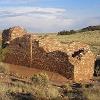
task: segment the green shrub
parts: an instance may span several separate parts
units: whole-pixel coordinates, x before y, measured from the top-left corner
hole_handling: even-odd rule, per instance
[[[75,34],[77,32],[73,30],[71,30],[69,31],[66,30],[58,32],[57,36],[58,35],[68,35]]]
[[[35,86],[36,85],[44,86],[48,85],[49,81],[48,75],[44,73],[39,73],[41,74],[34,74],[31,79]]]
[[[34,92],[34,95],[38,98],[46,98],[44,99],[43,100],[47,99],[45,100],[50,100],[59,96],[60,95],[59,90],[57,87],[51,85],[47,74],[45,73],[39,73],[41,74],[36,74],[32,76],[31,81],[32,79],[33,87],[32,88]]]

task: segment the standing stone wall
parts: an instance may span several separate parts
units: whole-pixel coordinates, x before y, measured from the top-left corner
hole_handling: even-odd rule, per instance
[[[31,35],[23,35],[23,37],[21,37],[17,38],[10,42],[10,44],[7,48],[7,50],[8,48],[7,53],[5,57],[4,62],[13,64],[26,66],[30,67],[31,59],[31,46],[32,44],[31,39]]]
[[[74,81],[80,81],[78,82],[85,81],[86,81],[93,78],[94,68],[94,62],[95,56],[91,53],[93,52],[88,51],[82,58],[81,56],[81,60],[78,61],[78,59],[75,63],[74,61]],[[74,60],[75,60],[75,59],[74,58]],[[81,77],[80,78],[80,76],[81,76]]]

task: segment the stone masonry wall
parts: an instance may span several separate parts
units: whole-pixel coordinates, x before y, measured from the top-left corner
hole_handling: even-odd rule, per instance
[[[30,34],[27,34],[19,28],[20,31],[18,31],[18,28],[13,28],[15,29],[8,30],[3,33],[3,34],[6,33],[8,34],[9,30],[11,32],[10,35],[11,38],[6,41],[10,40],[9,46],[5,47],[8,48],[8,51],[5,58],[4,62],[10,63],[13,64],[21,65],[29,67],[37,68],[43,70],[51,71],[59,73],[69,79],[71,79],[78,82],[81,81],[88,81],[93,77],[94,63],[95,57],[91,51],[90,52],[89,45],[78,42],[76,42],[62,43],[56,40],[56,39],[49,36],[44,37],[34,36]],[[3,41],[5,41],[6,40],[6,35],[3,35]],[[8,35],[7,35],[8,38],[10,36]],[[14,36],[12,35],[13,33],[14,35]],[[12,30],[14,31],[11,31]]]
[[[32,63],[32,67],[35,67],[41,69],[45,69],[45,70],[57,72],[66,77],[74,80],[75,81],[89,81],[87,80],[92,79],[94,70],[94,63],[95,57],[93,53],[90,50],[89,46],[86,44],[85,44],[78,42],[61,43],[55,39],[54,38],[47,37],[40,39],[36,39],[40,42],[39,43],[35,48],[33,43],[32,52],[32,59],[33,57]]]
[[[30,66],[31,62],[31,42],[32,44],[31,39],[31,35],[25,35],[22,37],[17,38],[10,42],[10,44],[8,48],[7,46],[8,50],[6,51],[8,51],[5,57],[4,62],[13,64],[26,66]]]

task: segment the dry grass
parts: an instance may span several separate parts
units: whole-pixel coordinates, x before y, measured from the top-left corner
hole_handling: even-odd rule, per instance
[[[83,88],[83,95],[89,100],[100,100],[100,77],[99,77],[95,79],[95,81],[93,85],[93,87],[88,88],[84,87],[86,88]]]
[[[58,87],[54,86],[51,84],[50,83],[47,77],[47,75],[42,73],[42,74],[33,75],[32,80],[34,78],[34,79],[36,79],[31,81],[30,79],[31,83],[30,84],[23,82],[22,82],[18,80],[14,81],[12,80],[8,81],[11,83],[9,85],[5,84],[4,83],[0,84],[0,96],[5,95],[7,98],[7,96],[9,97],[13,97],[9,100],[24,100],[21,98],[24,98],[26,100],[50,100],[60,97],[60,95]],[[39,83],[42,82],[41,84]],[[35,78],[33,77],[35,76]],[[39,81],[36,81],[37,80]],[[30,99],[27,99],[28,98]]]
[[[23,82],[19,80],[12,80],[8,81],[11,83],[8,85],[7,85],[3,83],[0,84],[0,98],[4,98],[0,100],[25,100],[23,99],[28,100],[99,100],[100,98],[100,77],[96,78],[95,79],[93,83],[91,84],[93,85],[86,83],[88,84],[80,84],[82,83],[74,85],[72,84],[74,83],[67,83],[64,85],[60,87],[52,85],[50,81],[48,79],[47,75],[43,73],[41,74],[42,73],[35,75],[33,75],[31,79],[33,78],[33,80],[29,80],[32,82],[30,84],[28,83]],[[40,82],[44,83],[40,85]],[[39,81],[36,81],[37,80]]]
[[[67,42],[78,41],[88,44],[91,46],[91,50],[96,54],[100,54],[100,31],[89,31],[87,32],[83,32],[70,35],[50,35],[53,36],[55,39],[56,37],[59,41],[67,43]]]
[[[96,86],[94,89],[85,89],[83,92],[83,93],[87,98],[89,100],[100,100],[100,87],[97,88]]]

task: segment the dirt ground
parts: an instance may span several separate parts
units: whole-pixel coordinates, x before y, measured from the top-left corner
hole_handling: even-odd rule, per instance
[[[20,77],[27,78],[28,78],[35,74],[42,73],[46,73],[48,76],[50,81],[57,84],[57,85],[61,85],[66,83],[67,82],[71,82],[71,80],[65,79],[67,78],[57,73],[46,71],[33,68],[29,68],[24,66],[15,65],[11,64],[7,64],[9,68],[10,73],[14,75],[14,74]]]

